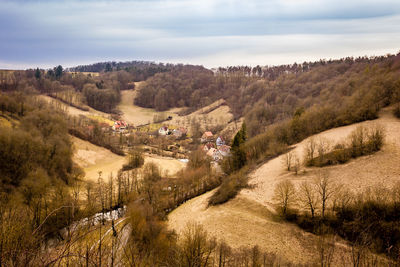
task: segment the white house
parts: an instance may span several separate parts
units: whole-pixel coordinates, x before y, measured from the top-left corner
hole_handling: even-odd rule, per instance
[[[224,139],[220,136],[218,136],[218,138],[216,140],[216,145],[219,146],[225,145],[225,143]]]
[[[159,135],[166,135],[170,132],[169,131],[167,126],[164,126],[160,127],[158,131]]]

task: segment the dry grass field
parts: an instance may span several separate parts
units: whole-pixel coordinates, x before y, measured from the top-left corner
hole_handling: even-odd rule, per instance
[[[132,124],[135,126],[141,125],[153,122],[154,115],[160,113],[153,109],[140,107],[133,104],[134,99],[136,95],[137,90],[125,90],[121,92],[121,101],[117,108],[123,113],[122,118],[130,124]],[[174,112],[170,112],[162,112],[169,116],[178,116]]]
[[[53,105],[62,109],[63,110],[68,114],[72,116],[77,116],[82,115],[90,117],[92,117],[95,119],[100,117],[109,120],[107,119],[111,116],[109,114],[99,111],[87,106],[88,110],[90,111],[84,111],[68,105],[58,100],[48,96],[44,95],[40,95],[39,97],[44,100]]]
[[[180,233],[188,222],[194,221],[203,224],[209,233],[219,239],[225,240],[228,244],[234,247],[249,247],[257,245],[266,252],[275,252],[281,257],[300,264],[316,263],[318,259],[318,246],[320,238],[304,231],[292,224],[279,220],[273,205],[273,194],[275,185],[279,182],[289,178],[296,185],[305,180],[310,180],[314,179],[317,168],[309,168],[297,176],[286,171],[282,155],[264,164],[250,174],[250,183],[254,188],[242,190],[237,197],[222,205],[207,208],[207,201],[213,192],[207,193],[189,201],[176,209],[169,215],[168,226]],[[314,138],[325,138],[333,144],[344,139],[359,125],[370,126],[378,124],[384,127],[386,135],[385,142],[382,150],[372,155],[359,158],[342,165],[325,167],[333,181],[338,184],[343,184],[347,188],[360,192],[366,189],[383,185],[387,186],[400,181],[400,120],[393,117],[390,111],[386,109],[381,112],[379,119],[329,130],[314,136]],[[335,265],[343,265],[342,258],[349,262],[350,250],[343,241],[337,240],[334,261]],[[296,145],[293,151],[302,157],[307,140]]]
[[[219,100],[207,106],[202,108],[188,115],[184,116],[178,116],[174,117],[169,123],[173,125],[177,125],[185,127],[189,129],[194,118],[196,120],[200,123],[201,128],[206,131],[209,126],[223,125],[224,126],[228,124],[232,120],[233,116],[230,109],[227,105],[220,105],[224,100]]]
[[[75,137],[71,137],[75,147],[73,158],[74,162],[83,168],[85,172],[85,176],[87,180],[97,181],[98,174],[101,170],[103,179],[108,179],[111,173],[114,177],[127,161],[127,158],[122,156],[117,155],[104,148],[92,144],[88,142]],[[184,168],[187,164],[173,158],[146,154],[144,157],[146,163],[152,162],[158,165],[163,175],[173,176],[177,172]]]
[[[88,180],[97,181],[98,176],[100,171],[102,172],[102,178],[108,179],[111,173],[115,176],[122,167],[127,161],[125,157],[117,155],[104,148],[94,145],[89,142],[80,139],[75,137],[71,137],[74,145],[74,153],[73,158],[74,162],[83,168],[85,172],[85,178]]]

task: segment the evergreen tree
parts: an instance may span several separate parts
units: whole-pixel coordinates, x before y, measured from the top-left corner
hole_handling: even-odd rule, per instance
[[[105,67],[105,72],[111,72],[112,71],[112,67],[110,63],[107,63]]]
[[[243,145],[247,139],[247,134],[246,125],[247,124],[243,123],[241,129],[238,131],[233,140],[232,147],[232,166],[234,170],[238,170],[246,164],[247,159],[246,158],[246,154]]]
[[[35,71],[35,78],[39,80],[41,77],[41,72],[38,67]]]
[[[55,68],[54,67],[54,72],[56,79],[62,78],[61,77],[63,74],[63,67],[60,65],[58,66]]]

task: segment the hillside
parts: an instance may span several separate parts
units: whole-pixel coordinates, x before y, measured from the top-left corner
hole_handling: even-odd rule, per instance
[[[318,237],[305,232],[293,224],[281,221],[277,215],[272,200],[276,183],[288,179],[298,186],[303,180],[314,180],[316,169],[306,168],[305,174],[295,175],[286,171],[283,161],[284,154],[265,163],[250,174],[250,181],[251,189],[243,189],[237,197],[222,205],[207,207],[209,198],[213,192],[209,192],[182,205],[170,214],[168,223],[169,227],[180,233],[187,222],[194,221],[201,223],[216,238],[224,240],[233,247],[249,247],[257,245],[269,252],[277,253],[280,257],[304,264],[314,262],[317,257]],[[389,110],[383,110],[380,114],[378,119],[348,126],[336,128],[317,134],[312,138],[325,138],[334,142],[344,138],[359,125],[366,125],[380,124],[385,128],[386,136],[386,142],[382,150],[373,155],[363,157],[353,160],[346,164],[332,167],[326,167],[334,181],[354,191],[359,191],[369,188],[378,188],[383,185],[388,186],[400,181],[400,135],[400,120],[394,118]],[[349,250],[340,245],[344,249],[336,249],[335,256],[337,265],[343,254],[349,257]],[[293,152],[303,155],[307,139],[295,145]]]

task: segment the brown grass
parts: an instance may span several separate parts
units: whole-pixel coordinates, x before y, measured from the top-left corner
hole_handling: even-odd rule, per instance
[[[154,115],[159,113],[153,109],[140,107],[133,104],[133,101],[136,95],[137,91],[135,90],[125,90],[121,92],[121,102],[117,107],[123,114],[123,119],[129,123],[135,126],[141,125],[153,122]],[[167,116],[177,116],[174,111],[168,111],[164,112]]]
[[[266,163],[250,174],[249,184],[254,187],[242,190],[236,198],[224,204],[207,208],[208,198],[212,195],[213,191],[193,199],[182,205],[169,215],[169,227],[180,233],[187,222],[194,221],[203,224],[209,233],[219,239],[223,239],[230,245],[234,247],[244,246],[249,247],[257,245],[266,252],[273,252],[296,263],[315,263],[318,259],[318,237],[305,232],[296,226],[278,219],[273,203],[274,188],[277,183],[289,179],[297,186],[304,180],[314,179],[317,168],[307,168],[305,174],[295,175],[286,171],[283,161],[284,154]],[[379,119],[329,130],[315,136],[317,139],[321,137],[331,140],[332,144],[344,139],[359,125],[370,126],[378,123],[385,128],[385,143],[381,151],[371,155],[352,160],[346,164],[323,168],[329,170],[331,178],[337,183],[344,184],[347,188],[359,191],[384,184],[388,186],[400,180],[400,120],[394,118],[390,110],[385,109],[381,113]],[[338,241],[335,256],[335,265],[343,265],[342,260],[344,255],[349,263],[349,247],[342,241]],[[297,153],[302,159],[307,139],[295,146],[291,153]]]
[[[75,148],[73,158],[74,162],[84,169],[85,173],[85,178],[88,180],[97,181],[99,171],[101,171],[103,178],[107,179],[112,172],[114,178],[123,165],[127,163],[127,157],[123,157],[115,154],[104,148],[92,144],[88,142],[75,137],[71,137]],[[160,166],[161,171],[163,175],[172,176],[185,167],[187,163],[180,162],[179,160],[172,158],[146,154],[144,156],[145,160],[145,164],[149,162],[153,162]]]

